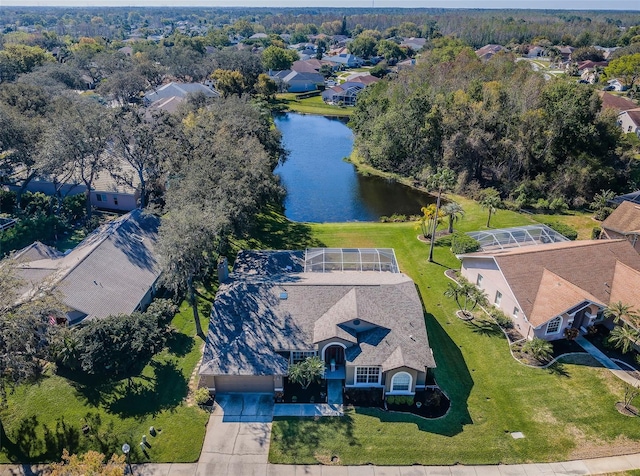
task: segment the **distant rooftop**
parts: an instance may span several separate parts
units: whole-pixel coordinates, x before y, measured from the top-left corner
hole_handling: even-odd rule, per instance
[[[389,271],[395,273],[400,273],[394,250],[382,248],[308,248],[305,253],[304,266],[304,272],[350,271]]]
[[[479,242],[482,251],[488,251],[551,243],[569,241],[566,237],[545,225],[541,224],[491,230],[471,232],[466,234]]]

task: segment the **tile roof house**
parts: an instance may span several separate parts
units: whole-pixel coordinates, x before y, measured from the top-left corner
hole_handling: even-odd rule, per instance
[[[461,274],[486,292],[489,302],[512,318],[516,329],[529,340],[535,337],[549,340],[562,339],[565,328],[576,328],[583,334],[590,325],[604,321],[602,310],[612,302],[622,301],[640,310],[640,256],[627,240],[590,240],[586,241],[573,241],[467,254],[459,256],[462,261]]]
[[[98,228],[73,249],[66,253],[62,253],[44,244],[36,242],[13,255],[10,259],[14,261],[14,269],[24,283],[20,291],[22,301],[42,289],[53,289],[61,296],[61,300],[68,308],[67,316],[69,324],[73,325],[89,318],[99,318],[119,314],[128,314],[144,308],[152,299],[160,272],[155,252],[159,222],[158,218],[137,209]]]
[[[381,388],[392,394],[413,394],[417,388],[424,388],[428,369],[436,366],[428,341],[422,305],[413,280],[399,272],[393,249],[309,249],[305,251],[244,251],[239,254],[227,282],[221,284],[214,302],[202,364],[199,370],[202,385],[218,393],[243,391],[256,392],[281,391],[290,365],[312,355],[318,355],[326,364],[325,378],[341,380],[346,387]]]
[[[640,204],[634,203],[630,201],[624,201],[601,223],[602,230],[601,239],[627,239],[640,254]]]

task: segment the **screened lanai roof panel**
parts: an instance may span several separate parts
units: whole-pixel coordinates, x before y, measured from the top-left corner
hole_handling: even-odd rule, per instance
[[[393,249],[377,248],[308,248],[305,253],[305,263],[304,268],[305,272],[351,271],[386,271],[399,273],[399,269]]]
[[[500,229],[472,232],[466,233],[479,242],[482,251],[487,251],[542,244],[569,241],[568,239],[556,231],[545,225],[540,224]]]

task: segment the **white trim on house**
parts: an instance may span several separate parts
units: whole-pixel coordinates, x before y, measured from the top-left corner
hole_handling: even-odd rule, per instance
[[[353,386],[363,386],[367,387],[374,386],[382,386],[381,382],[382,374],[382,370],[380,366],[355,366],[354,371],[354,381]],[[369,370],[373,369],[377,369],[378,375],[377,382],[358,382],[358,369],[368,369],[366,376],[368,381],[370,376]]]
[[[416,392],[411,391],[413,380],[412,376],[407,372],[402,371],[398,372],[392,376],[390,384],[390,390],[386,395],[414,395]],[[407,389],[397,390],[394,389],[395,380],[398,376],[403,377],[408,377]]]
[[[563,321],[563,319],[561,315],[556,317],[555,317],[547,322],[546,324],[545,335],[554,335],[559,333],[562,327]],[[554,325],[557,321],[558,325],[556,331],[549,332],[549,328],[553,322]]]
[[[325,350],[329,347],[334,345],[338,345],[342,347],[342,348],[346,350],[347,346],[345,344],[335,341],[337,342],[330,342],[328,343],[322,348],[321,353],[321,358],[324,363],[325,359]]]

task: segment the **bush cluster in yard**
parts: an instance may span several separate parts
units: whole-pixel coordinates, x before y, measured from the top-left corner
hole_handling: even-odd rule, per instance
[[[388,395],[386,398],[387,403],[393,405],[412,405],[414,402],[414,395]]]
[[[355,406],[372,407],[381,407],[383,400],[382,388],[344,388],[344,402]]]
[[[564,236],[570,240],[576,240],[578,236],[577,230],[570,226],[559,222],[546,221],[543,224],[556,231]]]
[[[497,308],[490,309],[491,316],[495,319],[499,326],[505,329],[513,328],[513,323],[512,319],[508,316],[501,310]]]
[[[476,240],[472,238],[464,233],[460,232],[455,232],[452,237],[451,244],[452,252],[457,255],[467,253],[478,251],[480,248],[480,243]]]

